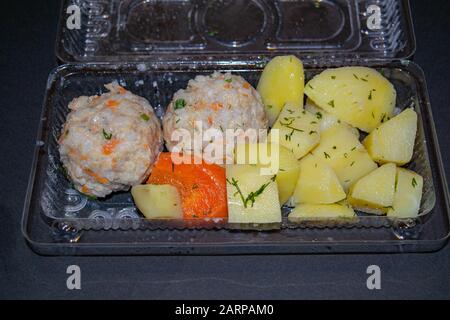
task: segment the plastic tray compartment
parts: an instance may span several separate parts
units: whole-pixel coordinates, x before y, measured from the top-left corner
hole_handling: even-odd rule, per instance
[[[365,62],[381,71],[394,85],[398,93],[397,106],[402,109],[413,106],[420,116],[414,156],[410,166],[424,176],[425,184],[419,219],[391,220],[385,217],[359,217],[350,223],[332,222],[307,222],[302,225],[291,225],[285,216],[280,230],[266,231],[248,231],[230,230],[223,225],[210,225],[209,230],[183,225],[161,225],[144,219],[136,212],[130,194],[126,192],[116,194],[104,200],[90,200],[72,190],[69,183],[61,171],[56,142],[66,115],[68,101],[80,95],[90,95],[102,93],[106,83],[116,80],[134,93],[146,97],[156,109],[159,116],[163,115],[165,107],[176,90],[185,86],[189,79],[200,73],[209,73],[215,70],[230,71],[243,75],[249,82],[255,85],[266,59],[262,61],[235,61],[228,63],[211,60],[182,64],[168,61],[148,63],[108,64],[77,64],[61,66],[52,73],[49,79],[40,132],[37,144],[36,155],[25,206],[23,232],[28,241],[37,252],[47,254],[215,254],[325,252],[409,252],[437,250],[446,242],[449,232],[449,216],[448,193],[423,75],[416,65],[408,61],[378,64]],[[335,60],[333,64],[323,64],[316,60],[304,59],[306,77],[310,78],[325,68],[345,63]],[[345,64],[362,64],[357,60]]]
[[[407,0],[272,0],[222,0],[218,1],[200,0],[88,0],[64,0],[56,47],[56,54],[63,62],[80,61],[84,62],[101,61],[146,61],[150,56],[173,55],[182,56],[204,54],[233,55],[237,52],[244,54],[261,54],[272,50],[310,53],[316,55],[343,56],[353,52],[362,57],[380,58],[405,58],[413,53],[415,45],[411,22],[409,18],[409,6]],[[69,15],[63,10],[72,4],[78,5],[81,13],[81,29],[66,29],[66,19]],[[368,28],[367,21],[371,13],[369,9],[371,5],[378,5],[382,19],[379,29]]]

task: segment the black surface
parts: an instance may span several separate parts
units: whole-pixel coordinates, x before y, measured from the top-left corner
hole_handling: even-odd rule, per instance
[[[27,246],[20,232],[21,215],[46,81],[49,71],[55,66],[54,43],[58,12],[58,1],[29,1],[28,5],[20,1],[1,1],[0,23],[2,31],[0,45],[1,82],[0,171],[0,298],[132,298],[163,299],[198,298],[227,299],[246,298],[250,299],[315,298],[450,298],[450,246],[431,254],[357,255],[229,256],[113,257],[44,257],[36,255]],[[417,51],[414,59],[425,71],[438,134],[446,170],[450,173],[450,146],[448,102],[450,98],[449,74],[450,70],[448,33],[450,25],[448,17],[449,0],[436,1],[414,0],[412,5],[417,41]],[[82,289],[71,291],[66,288],[66,267],[72,264],[80,265],[82,273]],[[366,268],[373,264],[379,265],[382,272],[382,289],[374,292],[366,288]]]

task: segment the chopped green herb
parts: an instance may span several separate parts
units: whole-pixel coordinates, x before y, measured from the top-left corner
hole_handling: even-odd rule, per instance
[[[309,135],[311,135],[315,133],[317,134],[317,131],[311,130],[309,133]]]
[[[97,200],[97,197],[92,195],[82,194],[89,200]]]
[[[104,128],[102,131],[103,135],[106,140],[110,140],[112,137],[112,133],[107,133]]]
[[[373,110],[371,113],[373,119],[375,119],[375,116]]]
[[[359,79],[365,82],[368,82],[368,80],[364,78],[361,78]]]
[[[66,167],[62,166],[64,165],[59,165],[61,166],[59,167],[64,177],[70,181],[71,180],[67,170]]]
[[[175,110],[184,108],[186,106],[186,102],[185,100],[180,98],[181,99],[177,99],[175,102]]]
[[[305,109],[304,111],[303,109],[302,114],[304,114],[305,116],[306,112]]]
[[[322,116],[321,112],[316,112],[316,115],[317,119],[321,119],[322,117]]]
[[[348,156],[348,154],[346,153],[344,153],[344,157],[347,158]]]
[[[396,180],[395,183],[394,190],[397,191],[398,180]]]
[[[278,170],[283,172],[285,171],[287,171],[281,168]]]
[[[294,130],[293,130],[289,133],[291,134],[286,134],[285,137],[286,142],[287,141],[291,141],[292,136],[294,132]]]
[[[334,100],[332,100],[328,102],[328,106],[329,104],[333,109],[335,107]]]
[[[331,158],[329,154],[326,152],[324,152],[325,159],[326,158]]]
[[[359,77],[355,74],[353,74],[353,75],[355,79],[359,80]]]
[[[177,124],[180,120],[180,119],[179,117],[176,121]]]
[[[413,176],[412,181],[412,186],[415,188],[417,186],[417,182],[415,178]]]
[[[290,132],[290,136],[289,139],[291,137],[294,131],[303,132],[304,132],[304,130],[296,128],[291,126],[295,119],[296,118],[290,118],[292,119],[288,119],[290,120],[284,123],[281,121],[279,122],[281,125],[286,127],[292,130],[291,134]]]
[[[280,124],[284,126],[288,126],[292,125],[292,124],[295,120],[295,118],[293,117],[288,117],[290,118],[285,118],[283,119],[287,122],[284,123],[280,121]]]
[[[312,89],[314,89],[311,84],[308,84],[308,88],[309,87]]]
[[[286,110],[291,114],[295,113],[294,112],[293,110],[289,109]]]
[[[336,78],[336,76],[331,76],[331,79],[335,80]]]
[[[238,184],[238,180],[232,178],[231,181],[228,179],[226,179],[227,182],[236,188],[237,191],[234,194],[235,197],[238,193],[244,206],[245,209],[246,207],[247,209],[249,201],[251,203],[251,207],[253,207],[257,197],[262,194],[267,187],[274,181],[275,181],[276,175],[272,177],[270,181],[262,185],[255,191],[250,192],[245,198]]]
[[[231,83],[232,82],[232,78],[227,79],[223,80],[228,83]]]
[[[144,113],[139,116],[145,121],[149,121],[150,117],[146,114]]]
[[[337,149],[337,146],[335,146],[331,147],[335,150]]]
[[[352,148],[351,151],[354,151],[356,148],[356,146]]]
[[[353,166],[355,162],[354,160],[350,165],[351,166]]]
[[[375,89],[371,89],[373,90],[370,90],[368,98],[370,100],[372,100],[372,92],[376,90]]]
[[[267,105],[267,108],[272,109],[274,107],[271,105]]]
[[[317,124],[317,122],[315,121],[311,121],[310,124]]]

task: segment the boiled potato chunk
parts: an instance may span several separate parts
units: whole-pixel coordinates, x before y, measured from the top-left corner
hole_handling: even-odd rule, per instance
[[[413,109],[408,108],[393,118],[383,123],[368,135],[363,142],[369,153],[376,162],[381,163],[393,162],[402,165],[408,163],[412,158],[417,128],[417,114]]]
[[[144,215],[147,219],[182,219],[183,215],[181,201],[178,191],[174,186],[168,185],[157,185],[147,184],[145,185],[137,185],[132,187],[131,192],[135,203],[137,207]]]
[[[227,186],[228,210],[228,223],[281,223],[281,212],[278,194],[277,184],[274,180],[274,176],[266,175],[261,175],[259,166],[240,164],[236,165],[230,165],[226,166]]]
[[[303,64],[297,57],[290,55],[288,56],[278,56],[272,59],[265,67],[262,73],[258,84],[257,89],[261,96],[267,112],[270,127],[274,123],[283,107],[287,103],[292,103],[299,106],[303,106],[304,75]]]
[[[300,161],[300,171],[297,184],[293,195],[295,203],[322,204],[330,204],[345,199],[346,195],[336,175],[331,167],[324,161],[312,155],[308,155]]]
[[[402,168],[397,168],[397,177],[396,188],[392,208],[388,209],[387,215],[392,217],[409,218],[417,217],[420,207],[422,195],[423,183],[423,178],[418,174],[412,171]]]
[[[280,145],[273,143],[260,143],[258,144],[237,144],[235,155],[236,163],[241,164],[255,164],[262,168],[271,169],[272,174],[276,174],[276,180],[278,189],[280,205],[286,203],[293,193],[296,185],[299,172],[299,162],[291,151]],[[254,159],[248,154],[253,151]],[[242,159],[238,158],[242,155]]]
[[[340,124],[344,124],[348,126],[359,140],[359,130],[347,124],[339,119],[334,115],[325,111],[317,106],[312,100],[308,98],[305,104],[305,110],[315,115],[318,120],[319,124],[320,132],[322,132],[330,128],[335,125]]]
[[[347,218],[351,218],[355,216],[355,212],[350,206],[343,204],[339,204],[301,204],[295,207],[291,212],[288,217],[289,221],[294,222],[298,222],[306,220],[319,220],[326,219]]]
[[[320,143],[312,152],[316,157],[321,158],[329,164],[338,177],[345,191],[355,182],[359,179],[377,168],[376,164],[371,158],[352,130],[347,126],[343,124],[338,124],[321,133],[321,139]]]
[[[279,136],[278,143],[283,146],[292,151],[297,159],[299,159],[305,155],[319,143],[320,139],[320,134],[319,125],[316,116],[310,113],[297,105],[288,103],[284,107],[281,112],[272,129],[272,131],[279,130]],[[275,142],[272,135],[268,137]]]
[[[366,67],[340,67],[342,68],[328,69],[322,72],[309,81],[305,87],[305,94],[321,108],[349,124],[365,132],[369,132],[378,127],[382,120],[392,115],[396,100],[396,91],[392,84],[376,70]]]
[[[395,188],[396,174],[396,165],[391,163],[382,166],[373,171],[359,180],[351,187],[349,192],[348,201],[354,208],[364,212],[379,214],[387,213],[388,209],[393,206]]]

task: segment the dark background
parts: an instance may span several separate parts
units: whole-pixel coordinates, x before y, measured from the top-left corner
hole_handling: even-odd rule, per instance
[[[247,256],[91,257],[42,257],[32,252],[25,243],[20,230],[21,215],[48,72],[56,65],[54,45],[60,1],[40,0],[26,2],[8,0],[0,3],[0,66],[0,118],[0,298],[74,298],[177,299],[288,299],[313,298],[450,298],[450,244],[438,252],[430,254]],[[450,1],[446,0],[411,0],[417,40],[417,50],[414,59],[425,71],[430,97],[446,171],[450,173],[450,116],[448,105],[450,98],[449,74],[450,70],[449,51]],[[69,291],[66,287],[66,267],[72,264],[80,265],[82,272],[82,290]],[[382,290],[369,291],[366,287],[366,267],[372,264],[380,265],[382,272]]]

